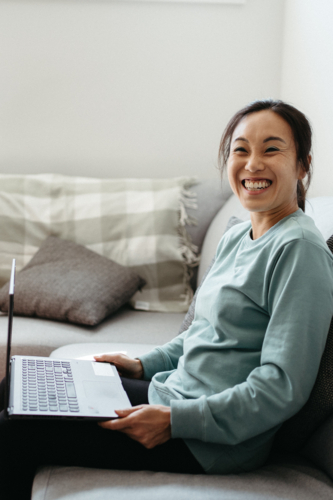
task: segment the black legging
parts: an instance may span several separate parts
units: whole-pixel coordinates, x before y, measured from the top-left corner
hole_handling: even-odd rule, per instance
[[[37,467],[41,465],[52,465],[75,466],[107,469],[144,470],[164,472],[192,473],[196,474],[204,472],[201,466],[194,457],[182,439],[171,439],[165,443],[149,450],[123,433],[102,428],[95,422],[44,420],[8,420],[4,413],[4,396],[5,378],[0,384],[0,495],[1,500],[14,499],[26,500],[30,499],[33,480]],[[149,382],[122,378],[123,385],[133,406],[141,404],[148,404],[148,390]]]

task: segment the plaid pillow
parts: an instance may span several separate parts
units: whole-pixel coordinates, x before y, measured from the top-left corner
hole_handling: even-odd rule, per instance
[[[157,179],[100,179],[73,177],[51,174],[35,175],[0,175],[0,286],[9,280],[11,261],[15,256],[18,271],[26,265],[37,251],[44,240],[51,235],[83,245],[99,254],[131,268],[144,278],[147,283],[143,290],[133,296],[131,303],[137,309],[172,312],[186,312],[193,296],[189,282],[190,273],[188,268],[197,264],[196,247],[191,244],[185,230],[185,224],[188,220],[185,207],[195,205],[194,195],[187,189],[197,181],[191,178]]]

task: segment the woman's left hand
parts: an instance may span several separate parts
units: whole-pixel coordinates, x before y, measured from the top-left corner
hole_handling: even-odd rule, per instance
[[[125,433],[131,438],[139,442],[148,449],[152,449],[157,445],[161,444],[167,441],[171,438],[171,411],[170,407],[159,405],[139,405],[128,409],[120,410],[116,410],[117,415],[119,415],[120,419],[111,420],[97,424],[106,429],[116,430]]]

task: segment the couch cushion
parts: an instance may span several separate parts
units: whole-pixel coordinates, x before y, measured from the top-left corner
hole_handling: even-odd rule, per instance
[[[32,500],[54,500],[58,499],[83,500],[103,500],[107,499],[128,500],[169,500],[173,498],[180,500],[222,500],[269,500],[327,500],[333,496],[333,484],[326,474],[312,466],[309,461],[296,457],[282,457],[253,472],[235,475],[219,476],[158,473],[144,471],[136,472],[67,467],[48,466],[40,469],[35,478],[33,486]]]
[[[135,292],[145,284],[144,280],[134,271],[73,242],[50,236],[42,244],[38,251],[27,265],[15,277],[15,290],[14,313],[26,316],[33,316],[93,326],[98,324],[106,317],[113,313],[129,300]],[[8,312],[8,301],[9,283],[0,289],[0,311]]]

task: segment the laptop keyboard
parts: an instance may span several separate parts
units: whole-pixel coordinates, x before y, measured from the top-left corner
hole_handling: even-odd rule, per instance
[[[64,412],[71,412],[75,413],[79,412],[79,408],[70,363],[65,361],[40,360],[22,359],[22,407],[23,411]]]

